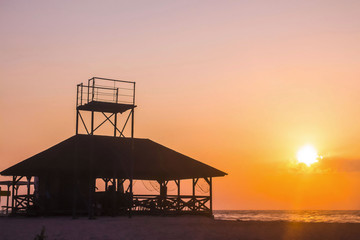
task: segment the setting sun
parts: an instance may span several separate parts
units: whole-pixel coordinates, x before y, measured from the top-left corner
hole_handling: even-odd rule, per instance
[[[302,147],[301,147],[297,153],[297,159],[299,163],[303,163],[307,165],[308,166],[312,165],[314,163],[318,162],[318,158],[319,158],[317,151],[312,145],[306,145]]]

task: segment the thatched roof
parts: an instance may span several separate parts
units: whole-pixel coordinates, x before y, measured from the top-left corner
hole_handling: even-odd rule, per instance
[[[206,177],[215,177],[228,175],[226,173],[184,155],[148,139],[111,137],[106,136],[76,135],[68,139],[9,168],[1,172],[0,174],[8,176],[12,175],[23,176],[39,176],[48,174],[63,175],[92,175],[98,177],[106,177],[129,178],[131,173],[131,167],[133,162],[133,179],[160,180],[185,179],[191,178]],[[135,144],[132,152],[132,140]]]

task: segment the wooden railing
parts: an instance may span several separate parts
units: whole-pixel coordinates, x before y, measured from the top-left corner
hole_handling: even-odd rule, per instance
[[[137,211],[160,212],[197,212],[210,213],[210,209],[207,205],[210,201],[210,196],[201,196],[183,195],[177,196],[179,195],[167,195],[166,197],[157,195],[133,195],[133,210]]]
[[[34,203],[34,195],[18,195],[14,196],[14,204],[13,213],[23,212],[27,210],[30,205],[31,207]]]

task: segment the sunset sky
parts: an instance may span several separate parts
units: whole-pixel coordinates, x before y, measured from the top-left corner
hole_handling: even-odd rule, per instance
[[[0,8],[0,134],[0,171],[75,134],[75,115],[76,85],[94,76],[137,81],[137,107],[135,114],[135,136],[151,139],[228,173],[227,177],[214,179],[214,209],[360,209],[360,59],[360,1],[259,1],[19,1],[0,1]],[[296,163],[296,152],[306,144],[312,144],[323,158],[309,167]]]

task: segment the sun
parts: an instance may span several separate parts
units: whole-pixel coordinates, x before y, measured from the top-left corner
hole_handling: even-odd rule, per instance
[[[317,150],[311,145],[306,145],[302,147],[301,147],[297,153],[297,160],[299,163],[303,163],[309,166],[319,161],[317,160],[322,157],[320,156],[318,156]]]

